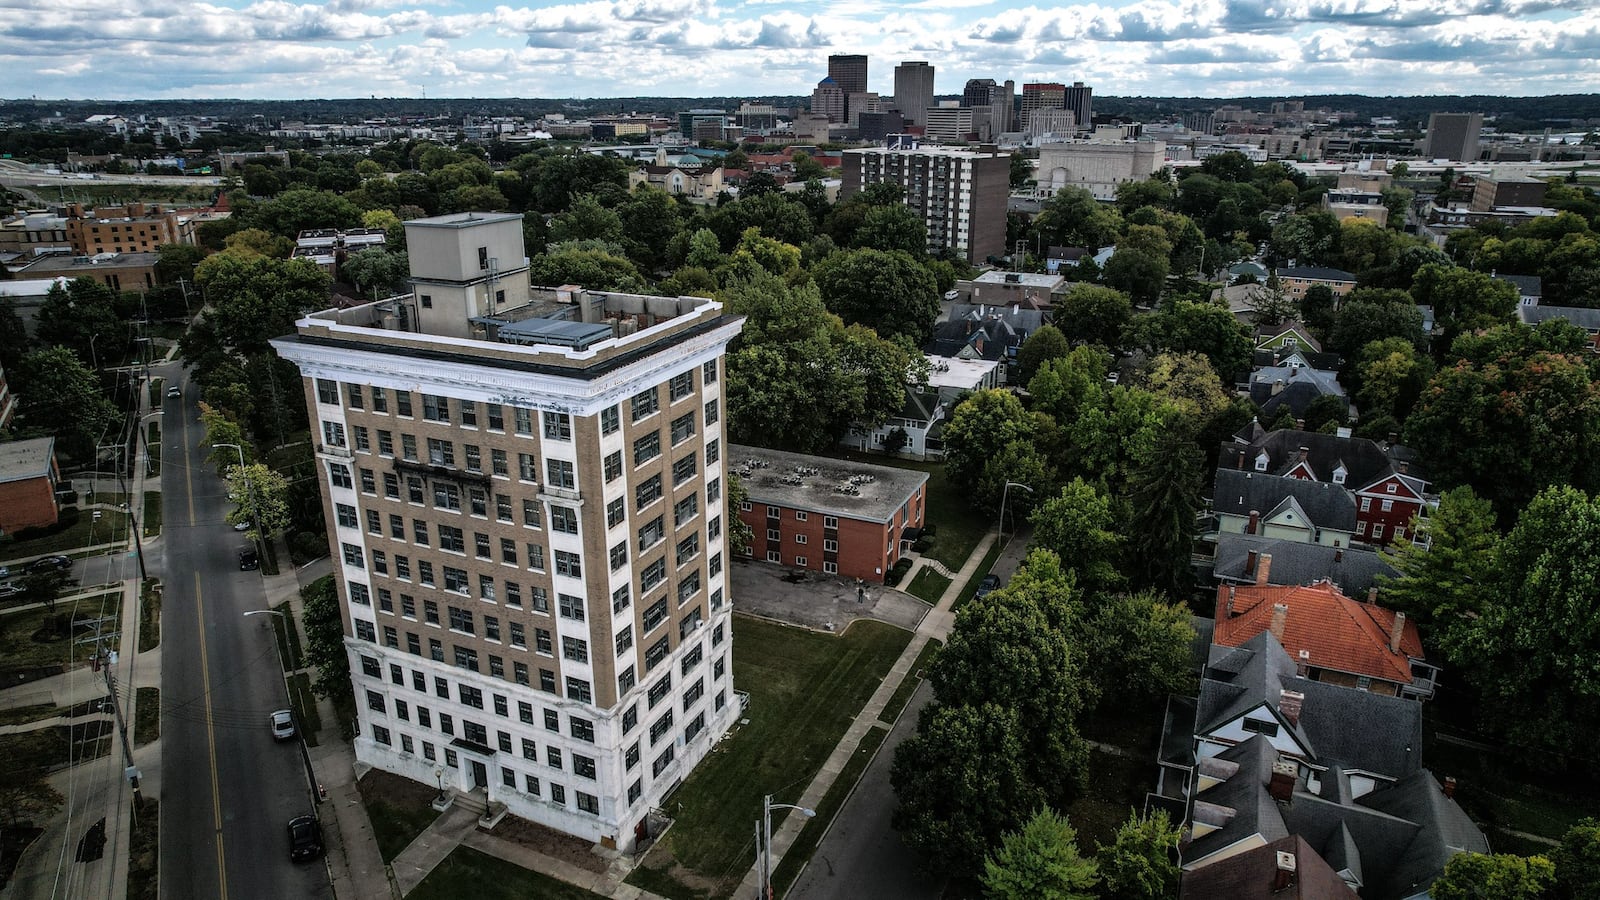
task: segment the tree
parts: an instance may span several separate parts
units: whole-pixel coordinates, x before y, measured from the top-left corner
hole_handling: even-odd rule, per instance
[[[1452,661],[1480,691],[1479,713],[1488,727],[1518,743],[1562,753],[1582,752],[1600,725],[1600,669],[1593,664],[1600,655],[1600,563],[1600,501],[1575,488],[1562,486],[1542,490],[1524,510],[1494,556],[1490,598],[1466,627]]]
[[[1067,294],[1055,319],[1056,325],[1070,341],[1084,341],[1115,349],[1121,346],[1124,332],[1132,317],[1132,304],[1127,294],[1110,288],[1081,284],[1073,286]]]
[[[1042,502],[1029,519],[1034,529],[1032,546],[1050,551],[1060,558],[1063,564],[1076,573],[1078,582],[1086,592],[1093,593],[1117,589],[1125,582],[1120,567],[1125,545],[1110,498],[1080,478],[1073,478],[1057,495]]]
[[[1100,895],[1110,900],[1165,900],[1177,896],[1180,870],[1175,861],[1180,831],[1172,825],[1165,810],[1157,810],[1144,818],[1131,811],[1128,819],[1118,830],[1115,840],[1110,844],[1101,846],[1095,858],[1103,883]]]
[[[1021,152],[1013,152],[1009,159],[1009,182],[1011,189],[1023,188],[1032,180],[1034,172],[1034,166]]]
[[[1380,415],[1390,416],[1399,421],[1405,420],[1434,372],[1432,361],[1418,352],[1414,344],[1403,338],[1387,338],[1364,345],[1356,362],[1357,385],[1355,395],[1365,418]]]
[[[1082,855],[1077,847],[1075,830],[1066,818],[1047,808],[1039,808],[1020,830],[1006,835],[998,851],[985,861],[983,881],[985,896],[994,900],[1094,900],[1098,895],[1094,889],[1099,880],[1096,863]]]
[[[301,619],[306,635],[306,658],[308,663],[317,669],[317,677],[312,687],[319,697],[337,701],[352,701],[353,687],[350,676],[339,603],[334,581],[331,576],[323,576],[303,589]]]
[[[17,313],[15,300],[9,296],[0,296],[0,369],[15,371],[20,361],[30,348],[31,339],[21,318]]]
[[[1554,877],[1554,866],[1543,856],[1523,857],[1510,854],[1485,854],[1466,852],[1451,857],[1445,866],[1443,874],[1428,887],[1428,896],[1434,900],[1539,900]]]
[[[1170,208],[1176,196],[1176,192],[1168,178],[1162,176],[1169,170],[1164,170],[1144,180],[1122,182],[1116,186],[1116,207],[1125,217],[1142,208]]]
[[[1196,670],[1190,648],[1196,633],[1182,599],[1170,604],[1164,596],[1153,592],[1099,594],[1089,600],[1090,611],[1083,618],[1078,637],[1079,646],[1094,649],[1087,657],[1087,676],[1096,684],[1117,686],[1101,694],[1102,707],[1132,708],[1159,707],[1169,694],[1193,690]]]
[[[1333,262],[1338,252],[1338,240],[1341,230],[1338,220],[1329,213],[1317,212],[1292,214],[1272,229],[1272,249],[1277,258],[1290,260],[1301,265],[1325,265]]]
[[[226,516],[229,524],[249,526],[247,534],[251,540],[266,541],[281,533],[290,523],[287,500],[288,479],[262,463],[251,463],[241,469],[236,465],[229,469],[230,495],[237,507]]]
[[[1048,246],[1082,247],[1094,249],[1115,244],[1121,232],[1121,218],[1115,209],[1100,204],[1088,190],[1075,187],[1065,187],[1056,191],[1044,205],[1034,222],[1034,227],[1042,242]]]
[[[548,253],[531,258],[529,276],[533,284],[548,285],[576,284],[592,290],[642,292],[646,287],[645,281],[632,262],[622,256],[600,249],[586,249],[581,245],[551,244]]]
[[[1045,324],[1025,339],[1017,351],[1017,361],[1023,383],[1030,381],[1041,365],[1051,360],[1065,357],[1070,351],[1070,345],[1061,331],[1051,324]]]
[[[1119,247],[1106,263],[1103,275],[1104,282],[1109,287],[1126,292],[1136,304],[1152,307],[1160,297],[1170,268],[1168,258],[1146,250]]]
[[[223,252],[210,257],[197,267],[196,278],[205,289],[210,311],[207,317],[226,346],[240,353],[250,354],[267,351],[269,339],[293,330],[293,322],[301,313],[326,304],[328,277],[315,263],[305,259],[278,259],[261,256],[245,257],[232,252]]]
[[[883,251],[901,251],[919,259],[927,254],[928,238],[926,224],[908,207],[897,204],[872,208],[866,211],[859,228],[855,230],[853,245],[857,247],[877,249]]]
[[[727,523],[728,544],[730,556],[737,558],[744,556],[752,545],[754,535],[753,528],[739,517],[738,512],[748,500],[748,492],[738,474],[730,471],[725,478],[726,486],[726,497],[724,513],[724,519]]]
[[[996,509],[1003,496],[987,476],[993,472],[992,463],[1012,444],[1031,445],[1037,424],[1012,393],[996,389],[976,392],[956,406],[945,428],[945,466],[948,478],[968,499],[976,510]]]
[[[1514,322],[1519,302],[1518,289],[1510,283],[1496,279],[1487,274],[1451,266],[1429,265],[1423,267],[1416,275],[1411,291],[1416,303],[1433,306],[1437,324],[1443,333],[1446,346],[1461,332],[1477,331]]]
[[[206,257],[206,252],[204,248],[194,245],[178,243],[161,244],[157,249],[158,258],[155,268],[156,280],[162,284],[175,284],[182,280],[193,281],[195,266]]]
[[[1128,478],[1129,515],[1127,533],[1131,535],[1131,553],[1136,583],[1182,598],[1193,588],[1193,576],[1190,567],[1196,518],[1202,507],[1201,499],[1203,455],[1194,439],[1195,427],[1180,414],[1168,413],[1161,429],[1140,432]]]
[[[1247,370],[1252,356],[1252,346],[1245,329],[1225,306],[1181,300],[1165,303],[1155,314],[1143,317],[1135,325],[1137,342],[1152,351],[1196,352],[1206,356],[1214,371],[1224,378]]]
[[[403,252],[392,252],[380,247],[373,247],[350,255],[340,267],[340,273],[360,291],[370,294],[376,292],[388,296],[401,292],[410,273],[408,255]]]
[[[53,612],[55,602],[65,589],[77,584],[69,569],[58,569],[54,567],[48,567],[36,570],[29,570],[16,581],[21,591],[20,598],[26,603],[40,603]]]
[[[1187,421],[1172,424],[1197,429],[1227,409],[1234,399],[1212,367],[1208,358],[1197,352],[1162,352],[1149,359],[1138,375],[1138,386],[1174,406],[1183,413]]]
[[[20,400],[18,417],[22,423],[55,435],[63,452],[74,459],[90,459],[98,444],[112,441],[119,412],[102,392],[96,375],[70,351],[63,347],[53,346],[33,351],[22,357],[11,384]]]
[[[1022,824],[1026,811],[1046,804],[1045,792],[1032,776],[1039,767],[1024,748],[1019,712],[993,702],[974,706],[927,705],[921,713],[916,734],[897,747],[889,776],[898,802],[890,821],[908,845],[922,854],[934,870],[943,874],[971,877],[980,871],[989,849]]]
[[[1293,318],[1297,310],[1294,301],[1284,293],[1275,274],[1270,273],[1264,285],[1259,285],[1250,292],[1246,298],[1246,303],[1252,311],[1254,320],[1259,325],[1275,326]]]
[[[921,346],[932,336],[933,324],[939,313],[939,296],[933,275],[911,255],[902,251],[884,252],[872,248],[834,252],[815,266],[812,273],[826,306],[846,322],[866,325],[885,338],[904,336],[915,346]]]
[[[10,828],[17,828],[26,823],[40,822],[53,814],[64,802],[64,798],[46,779],[44,769],[20,765],[13,763],[0,768],[0,810]]]
[[[1411,296],[1403,290],[1359,288],[1347,294],[1337,313],[1327,342],[1329,348],[1349,358],[1355,358],[1367,344],[1387,338],[1402,338],[1420,349],[1426,349],[1427,339],[1422,329],[1423,317]]]
[[[645,271],[655,271],[667,266],[667,250],[673,239],[683,229],[683,219],[676,201],[664,191],[641,184],[617,210],[622,229],[622,242],[630,257]]]
[[[618,242],[623,234],[621,218],[617,213],[604,207],[593,194],[584,194],[575,198],[570,206],[551,220],[549,230],[550,239],[554,242],[596,240],[611,242]]]
[[[329,191],[306,189],[286,190],[272,199],[256,205],[245,218],[246,227],[257,227],[293,240],[301,231],[320,228],[348,229],[356,226],[360,222],[361,210],[349,201]]]
[[[1555,867],[1555,895],[1566,900],[1600,900],[1600,820],[1586,817],[1570,827],[1558,847],[1552,849],[1549,856]]]
[[[127,329],[116,313],[114,294],[106,286],[88,277],[78,277],[64,284],[51,285],[35,317],[36,343],[44,348],[53,345],[69,348],[82,362],[97,367],[115,365],[125,348]]]
[[[240,256],[256,255],[279,258],[289,258],[295,247],[295,242],[289,238],[274,234],[260,228],[246,228],[229,235],[224,242],[224,250]]]

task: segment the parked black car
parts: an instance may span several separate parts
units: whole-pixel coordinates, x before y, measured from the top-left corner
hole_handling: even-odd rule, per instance
[[[247,547],[239,549],[238,556],[239,570],[244,571],[255,570],[259,568],[259,555],[257,550],[253,547]]]
[[[29,571],[63,570],[70,569],[74,563],[69,557],[62,555],[53,555],[38,559],[29,564]]]
[[[974,598],[982,598],[1000,588],[1001,584],[1001,580],[998,575],[990,574],[983,578],[974,594]]]
[[[312,815],[303,815],[290,820],[288,826],[291,860],[297,862],[312,860],[321,855],[324,849],[319,822]]]

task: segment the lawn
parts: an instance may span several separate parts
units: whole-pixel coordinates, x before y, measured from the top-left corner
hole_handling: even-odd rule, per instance
[[[298,673],[289,677],[291,706],[308,748],[318,746],[318,733],[321,728],[321,722],[316,703],[316,699],[312,692],[310,675],[306,673]]]
[[[60,725],[19,733],[0,735],[0,757],[6,760],[9,769],[20,771],[53,771],[68,765],[70,744],[70,761],[75,764],[110,754],[116,738],[115,725],[108,721],[96,721],[73,726]]]
[[[357,783],[367,810],[382,857],[386,863],[390,862],[440,815],[429,805],[438,792],[434,788],[388,773],[372,770]]]
[[[906,589],[908,593],[931,604],[937,605],[944,592],[951,583],[951,579],[935,571],[930,567],[924,566],[913,579]]]
[[[149,398],[149,405],[153,411],[159,409],[162,403],[164,379],[162,376],[155,376],[150,379],[148,386]]]
[[[665,871],[688,888],[671,894],[694,897],[696,889],[724,897],[735,887],[753,860],[752,824],[760,817],[763,794],[771,793],[776,803],[795,803],[909,641],[908,633],[881,623],[858,620],[842,636],[827,635],[739,616],[735,621],[734,687],[750,693],[745,724],[721,743],[662,805],[676,822],[646,859],[656,873],[636,871],[629,883],[656,890]]]
[[[912,695],[922,682],[942,645],[938,640],[930,639],[923,647],[908,673],[894,693],[887,702],[879,718],[885,722],[894,722]]]
[[[127,877],[127,900],[157,900],[159,883],[158,875],[159,863],[159,805],[157,801],[146,799],[140,809],[131,812],[135,816],[130,839],[128,872]]]
[[[775,895],[782,897],[798,877],[804,863],[810,859],[828,827],[846,801],[888,733],[887,729],[875,726],[866,732],[849,760],[816,808],[816,816],[806,822],[801,832],[771,874]]]
[[[523,900],[528,897],[543,900],[603,900],[600,895],[466,847],[458,847],[407,895],[408,900],[454,900],[468,896],[478,900]]]
[[[64,714],[66,710],[49,703],[4,709],[0,709],[0,726],[7,726],[25,724],[55,717]]]
[[[159,579],[146,579],[141,588],[141,599],[139,623],[138,648],[140,652],[149,651],[160,644],[161,583]]]
[[[143,536],[148,539],[158,536],[163,526],[163,517],[161,497],[159,492],[145,490],[143,502]]]
[[[147,476],[159,476],[161,469],[162,446],[159,421],[150,421],[148,425],[146,446],[147,462]]]
[[[56,616],[68,616],[70,621],[90,620],[103,616],[116,616],[120,608],[121,592],[108,592],[82,598],[72,603],[57,603],[54,611],[40,608],[6,616],[4,629],[0,633],[0,671],[13,672],[48,666],[88,663],[93,646],[75,644],[73,640],[94,635],[93,625],[71,628],[72,634],[36,641],[35,634],[44,634],[46,622]],[[115,631],[115,622],[108,622],[105,633]]]
[[[1002,547],[999,541],[995,541],[992,545],[976,570],[962,590],[952,606],[952,611],[958,611],[961,607],[972,599],[984,577],[991,571],[1002,551]]]
[[[100,543],[121,543],[127,539],[126,514],[116,509],[94,510],[81,510],[77,522],[59,532],[25,540],[0,542],[0,558],[15,559],[78,550]],[[95,522],[93,512],[101,512],[101,518]]]
[[[139,687],[136,696],[136,710],[134,724],[134,744],[139,747],[152,742],[160,738],[160,719],[159,688]]]

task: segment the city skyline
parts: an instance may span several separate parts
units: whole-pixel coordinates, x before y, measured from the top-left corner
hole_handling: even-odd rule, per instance
[[[1581,0],[1306,0],[1285,4],[1232,0],[1139,1],[1050,8],[979,0],[922,0],[910,4],[847,0],[805,5],[787,0],[626,0],[493,6],[480,0],[365,0],[133,3],[99,0],[12,0],[0,34],[0,62],[15,73],[8,94],[65,99],[396,97],[545,97],[805,95],[826,73],[829,54],[864,53],[871,61],[868,90],[892,96],[894,66],[905,59],[927,60],[937,68],[936,94],[959,94],[967,79],[1085,82],[1108,96],[1229,96],[1335,93],[1471,94],[1535,95],[1600,91],[1600,13]]]

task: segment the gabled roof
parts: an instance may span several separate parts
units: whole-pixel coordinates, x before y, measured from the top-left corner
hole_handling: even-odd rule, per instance
[[[1369,439],[1289,429],[1277,429],[1242,445],[1236,435],[1234,443],[1223,445],[1218,464],[1219,468],[1253,469],[1256,456],[1263,450],[1269,455],[1268,474],[1286,474],[1300,462],[1301,447],[1306,449],[1306,461],[1318,481],[1331,481],[1334,470],[1343,464],[1347,471],[1345,487],[1356,491],[1395,473],[1402,473],[1420,494],[1426,483],[1426,474],[1419,465],[1415,451],[1397,444],[1381,444]]]
[[[1520,296],[1525,297],[1542,297],[1542,277],[1535,275],[1524,275],[1494,274],[1494,278],[1511,284],[1517,288]]]
[[[1228,468],[1218,468],[1213,487],[1212,509],[1217,513],[1246,516],[1252,511],[1265,515],[1280,506],[1286,498],[1292,497],[1315,527],[1355,532],[1357,517],[1356,503],[1350,493],[1338,485]]]
[[[1375,550],[1352,547],[1337,547],[1278,538],[1225,532],[1218,535],[1213,571],[1214,577],[1226,582],[1253,583],[1256,579],[1260,559],[1264,554],[1271,557],[1267,583],[1277,585],[1306,585],[1325,578],[1349,596],[1362,597],[1381,575],[1392,577],[1398,574]]]
[[[1312,403],[1320,397],[1329,395],[1344,399],[1344,389],[1338,384],[1336,373],[1319,373],[1306,367],[1276,367],[1257,371],[1252,374],[1249,389],[1250,400],[1258,406],[1260,415],[1275,419],[1286,407],[1298,418],[1304,416]]]
[[[1411,684],[1410,659],[1422,659],[1424,655],[1415,623],[1401,618],[1401,638],[1398,651],[1390,651],[1390,634],[1397,617],[1396,612],[1377,605],[1353,600],[1325,580],[1306,586],[1244,585],[1219,585],[1216,597],[1216,627],[1213,639],[1220,646],[1237,647],[1271,627],[1275,605],[1288,607],[1280,642],[1292,659],[1306,661],[1309,665],[1401,684]],[[1310,651],[1309,660],[1301,656],[1301,651]]]
[[[1217,755],[1215,759],[1237,765],[1237,769],[1227,779],[1196,795],[1191,820],[1200,820],[1209,817],[1216,823],[1225,818],[1226,822],[1217,830],[1193,840],[1181,853],[1184,859],[1201,859],[1254,835],[1273,841],[1289,836],[1282,814],[1266,789],[1278,752],[1264,736],[1256,735]],[[1206,804],[1211,808],[1210,815],[1200,804]]]
[[[1288,321],[1277,325],[1257,325],[1254,335],[1255,345],[1260,347],[1285,335],[1292,333],[1298,342],[1313,352],[1320,352],[1323,348],[1304,324],[1297,321]]]
[[[1180,886],[1179,900],[1215,900],[1220,897],[1229,900],[1359,900],[1359,896],[1342,881],[1331,866],[1303,839],[1296,835],[1290,835],[1249,851],[1224,859],[1184,874]],[[1291,854],[1295,860],[1295,876],[1293,885],[1282,891],[1273,890],[1279,852]]]
[[[1591,332],[1600,331],[1600,309],[1561,307],[1540,305],[1536,306],[1519,305],[1517,312],[1520,321],[1527,325],[1536,325],[1552,319],[1563,319],[1578,327]]]
[[[1336,371],[1342,367],[1343,359],[1339,354],[1330,352],[1319,352],[1301,349],[1292,350],[1281,348],[1277,349],[1255,349],[1252,355],[1252,368],[1256,369],[1275,366],[1291,365],[1297,362],[1302,365],[1326,371]]]
[[[1275,274],[1281,278],[1291,278],[1307,280],[1346,282],[1356,282],[1355,274],[1332,268],[1308,266],[1291,266],[1277,269]]]

